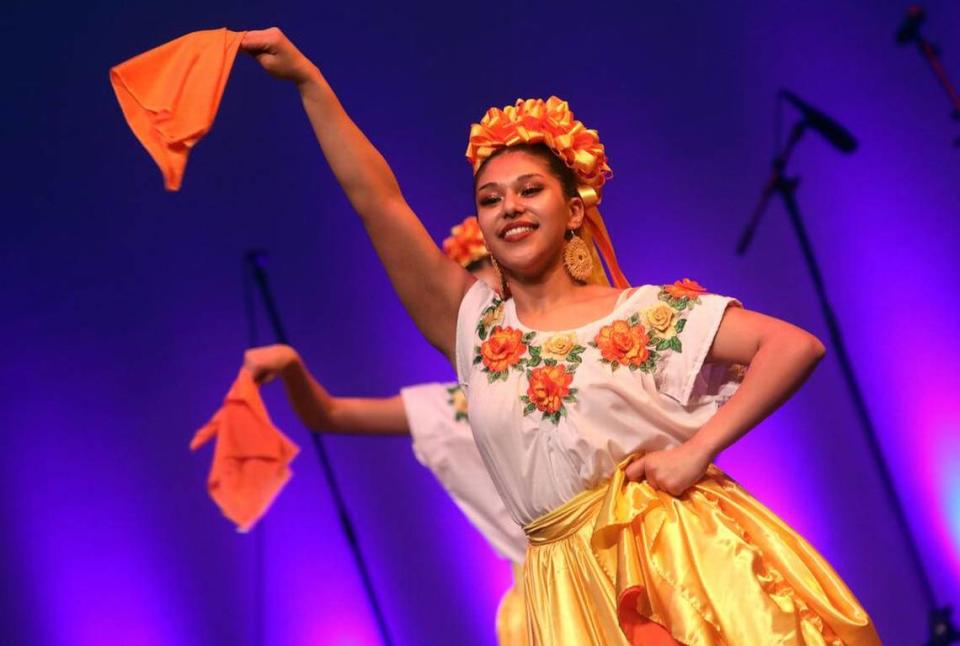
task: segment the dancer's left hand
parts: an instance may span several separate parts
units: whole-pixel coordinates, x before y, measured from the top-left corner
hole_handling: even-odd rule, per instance
[[[647,481],[654,489],[661,490],[673,496],[679,496],[703,477],[712,459],[709,453],[690,443],[686,443],[677,447],[648,453],[639,457],[628,465],[625,471],[627,478],[632,481]]]

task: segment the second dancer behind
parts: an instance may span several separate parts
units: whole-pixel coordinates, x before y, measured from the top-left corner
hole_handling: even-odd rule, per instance
[[[527,544],[526,536],[507,512],[483,464],[467,421],[466,397],[457,383],[431,383],[405,387],[394,397],[340,397],[331,395],[315,378],[297,351],[286,344],[250,348],[244,355],[244,366],[259,384],[280,377],[289,400],[301,422],[312,431],[360,435],[410,435],[416,459],[431,471],[458,507],[498,554],[511,562],[514,584],[503,596],[497,608],[495,629],[499,646],[524,646],[527,642],[521,570]],[[455,227],[442,246],[446,255],[480,279],[495,287],[497,280],[475,217],[471,216]]]

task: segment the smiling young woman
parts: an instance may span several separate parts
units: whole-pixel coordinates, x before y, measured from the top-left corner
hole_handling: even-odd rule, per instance
[[[471,129],[467,155],[474,168],[478,220],[506,289],[500,295],[441,254],[405,201],[388,164],[349,118],[319,70],[276,29],[247,33],[241,46],[275,76],[295,82],[322,151],[364,225],[402,301],[426,338],[452,360],[469,400],[470,422],[481,456],[509,513],[524,529],[529,541],[524,569],[528,638],[533,644],[879,644],[870,619],[840,578],[810,545],[711,463],[717,455],[777,408],[803,383],[825,352],[814,336],[785,322],[743,309],[735,299],[711,294],[693,280],[627,289],[597,206],[610,171],[598,134],[574,119],[566,103],[558,99],[520,101],[501,110],[493,107]],[[599,258],[603,257],[616,287],[610,287]]]

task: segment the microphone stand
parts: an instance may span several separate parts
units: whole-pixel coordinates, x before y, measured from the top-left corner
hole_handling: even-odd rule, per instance
[[[908,10],[908,26],[902,29],[897,35],[897,42],[902,45],[916,42],[919,52],[929,64],[938,82],[944,89],[953,108],[951,115],[954,120],[960,121],[960,96],[949,80],[939,58],[939,51],[938,47],[926,39],[919,31],[920,26],[925,18],[925,13],[919,5],[913,5]],[[960,148],[960,137],[956,137],[953,142],[954,146]]]
[[[319,433],[309,432],[325,481],[334,503],[342,530],[347,540],[356,566],[360,574],[367,599],[375,617],[382,641],[385,646],[392,646],[392,641],[366,565],[356,533],[334,473],[326,448]],[[250,274],[258,289],[277,342],[288,344],[288,339],[269,285],[266,270],[266,253],[259,250],[250,250],[244,255],[245,263],[249,265]],[[256,329],[252,306],[252,295],[248,294],[248,315],[251,334],[255,343]],[[258,571],[262,566],[258,562]],[[262,627],[260,628],[262,644]]]
[[[773,159],[771,174],[762,191],[761,197],[737,245],[737,255],[744,255],[751,241],[763,213],[771,197],[776,193],[782,200],[801,246],[808,270],[814,283],[819,303],[828,326],[830,337],[873,460],[880,474],[884,492],[907,546],[912,564],[920,580],[929,610],[930,637],[924,646],[944,646],[960,640],[960,633],[951,623],[949,606],[938,608],[932,585],[926,572],[920,553],[908,524],[904,510],[896,491],[892,475],[884,457],[861,389],[858,383],[846,348],[838,319],[827,297],[826,286],[802,218],[796,197],[799,178],[785,175],[786,167],[795,147],[811,124],[804,118],[793,126],[787,143],[782,151]]]

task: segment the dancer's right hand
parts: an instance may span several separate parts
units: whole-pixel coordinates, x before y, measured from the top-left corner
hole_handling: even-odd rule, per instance
[[[298,84],[308,81],[316,71],[316,66],[304,55],[294,45],[283,33],[279,28],[273,27],[268,29],[251,31],[246,32],[240,44],[241,49],[254,57],[268,73],[279,79],[292,81]]]
[[[295,349],[287,345],[277,344],[248,349],[244,356],[244,367],[251,372],[255,381],[262,384],[271,381],[285,369],[299,360],[299,356]]]

